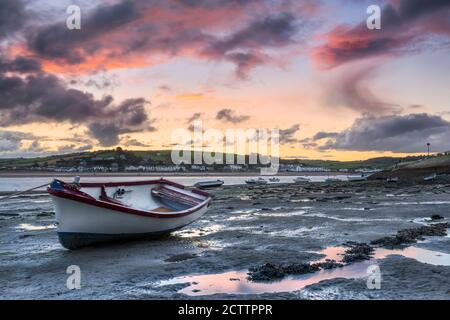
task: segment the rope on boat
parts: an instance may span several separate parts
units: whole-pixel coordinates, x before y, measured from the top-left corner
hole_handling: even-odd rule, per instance
[[[19,195],[24,194],[37,189],[44,187],[49,185],[51,183],[47,183],[42,185],[34,187],[33,188],[18,192],[8,195],[4,197],[0,198],[0,201],[9,199]]]

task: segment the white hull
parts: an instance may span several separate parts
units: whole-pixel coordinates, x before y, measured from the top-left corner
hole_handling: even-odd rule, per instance
[[[59,240],[64,247],[72,249],[96,243],[119,239],[138,238],[166,234],[192,223],[206,213],[211,202],[209,194],[195,190],[190,191],[179,185],[163,180],[136,183],[82,184],[78,187],[56,180],[48,190],[54,205]]]
[[[56,219],[58,227],[57,231],[61,233],[81,233],[96,234],[115,235],[134,234],[157,233],[180,228],[194,221],[202,216],[207,210],[206,206],[195,212],[189,215],[175,218],[159,218],[143,216],[119,212],[82,203],[75,201],[52,196],[55,209]]]

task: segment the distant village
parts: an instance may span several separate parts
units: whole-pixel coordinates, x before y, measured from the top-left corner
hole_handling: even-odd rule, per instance
[[[79,157],[63,158],[51,161],[35,161],[25,165],[16,166],[0,167],[0,170],[17,171],[76,173],[115,173],[119,172],[138,173],[177,173],[196,172],[200,173],[213,172],[231,172],[236,173],[243,172],[255,172],[261,170],[261,165],[235,164],[219,164],[207,165],[187,164],[175,165],[170,163],[170,161],[146,159],[132,156],[127,153],[119,153],[109,157],[79,155]],[[287,173],[314,172],[328,172],[332,171],[349,172],[370,172],[379,171],[372,168],[347,169],[343,168],[334,170],[319,166],[309,166],[299,163],[284,163],[282,159],[278,171]]]

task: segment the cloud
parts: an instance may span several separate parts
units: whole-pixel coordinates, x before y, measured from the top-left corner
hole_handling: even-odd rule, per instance
[[[15,151],[21,148],[22,140],[24,137],[22,133],[9,131],[0,131],[0,152],[6,152]]]
[[[42,68],[40,62],[34,59],[29,58],[21,56],[17,56],[11,61],[0,55],[0,73],[10,72],[25,73],[31,73],[40,72]]]
[[[200,132],[201,128],[202,127],[196,127],[194,124],[195,121],[201,120],[201,116],[204,114],[199,112],[200,113],[195,113],[190,117],[186,120],[186,122],[188,125],[188,130],[194,132],[197,128]]]
[[[403,116],[398,115],[384,116],[380,117],[368,116],[357,119],[350,128],[341,132],[333,138],[328,140],[319,148],[322,150],[328,150],[332,149],[339,150],[364,151],[389,151],[399,153],[417,153],[426,151],[426,143],[430,142],[434,150],[445,151],[450,149],[450,123],[439,116],[422,113],[420,114],[411,114]]]
[[[401,111],[401,107],[396,104],[383,101],[370,89],[371,80],[375,78],[377,73],[378,63],[364,61],[336,69],[333,73],[329,72],[330,77],[323,83],[325,99],[328,105],[333,107],[340,106],[348,108],[361,113],[380,114],[387,114]]]
[[[140,131],[155,131],[145,107],[150,102],[143,98],[128,99],[119,104],[115,104],[112,96],[105,96],[98,100],[90,93],[70,88],[58,77],[40,71],[36,63],[29,59],[15,59],[8,67],[4,67],[3,70],[14,67],[15,74],[0,73],[0,126],[4,127],[45,121],[56,122],[68,122],[74,124],[79,124],[87,126],[91,135],[97,139],[102,146],[111,146],[118,142],[121,134]]]
[[[299,142],[299,141],[296,137],[295,139],[295,135],[300,129],[300,125],[298,124],[296,124],[286,129],[280,129],[279,132],[279,140],[280,144],[290,144]]]
[[[27,16],[25,9],[24,3],[20,0],[2,0],[0,3],[0,39],[10,36],[19,30],[25,24],[25,20]]]
[[[149,147],[152,145],[147,144],[137,140],[138,139],[129,139],[124,142],[123,143],[124,146],[129,147]]]
[[[250,119],[250,116],[246,115],[236,115],[234,110],[229,109],[221,109],[216,115],[216,119],[222,121],[231,123],[236,124],[244,122]]]
[[[156,131],[156,128],[151,125],[153,121],[149,121],[145,106],[149,102],[142,98],[136,99],[127,99],[119,105],[108,110],[105,115],[105,119],[96,119],[88,124],[88,127],[92,135],[104,146],[113,146],[119,143],[119,137],[121,134],[145,131],[150,132]]]
[[[64,27],[59,23],[52,24],[31,32],[27,35],[29,48],[42,57],[62,60],[70,64],[78,64],[84,62],[88,57],[88,53],[93,54],[101,49],[101,44],[93,41],[103,35],[110,34],[138,18],[139,14],[139,8],[137,2],[125,0],[120,2],[109,5],[102,5],[95,10],[91,15],[83,19],[83,25],[81,30],[75,32]]]
[[[215,58],[228,60],[236,65],[236,73],[239,78],[247,78],[248,72],[256,66],[275,60],[260,49],[265,48],[280,48],[297,43],[295,38],[299,31],[301,25],[296,17],[289,13],[279,13],[270,15],[254,21],[245,27],[233,33],[227,37],[213,40],[204,51],[205,55]]]
[[[0,152],[12,152],[20,150],[22,147],[22,142],[25,140],[29,140],[33,141],[33,143],[37,142],[37,137],[30,133],[19,132],[15,131],[0,130]]]
[[[251,0],[244,1],[240,0],[227,1],[219,0],[207,1],[155,0],[150,2],[142,0],[122,0],[118,2],[103,4],[83,16],[82,29],[76,31],[61,27],[61,21],[34,28],[26,33],[26,44],[29,51],[43,60],[45,69],[60,72],[87,73],[107,69],[153,65],[180,55],[206,60],[227,61],[236,65],[236,75],[241,78],[247,78],[249,71],[258,65],[272,63],[279,59],[279,55],[269,54],[267,50],[281,50],[292,45],[300,45],[299,36],[306,31],[313,17],[304,15],[301,10],[294,10],[304,5],[311,13],[312,1],[302,1],[278,0],[270,2]]]
[[[58,147],[57,152],[60,154],[75,153],[88,151],[92,149],[94,147],[91,145],[87,145],[77,146],[73,144],[69,144],[71,145],[65,145]]]
[[[381,30],[368,30],[365,21],[355,26],[340,25],[321,37],[325,40],[325,44],[313,48],[313,58],[318,65],[325,68],[331,68],[348,62],[371,57],[389,54],[399,54],[403,51],[417,51],[410,46],[417,43],[433,34],[450,35],[450,2],[446,0],[398,0],[396,5],[388,3],[383,8],[381,14]]]
[[[328,138],[334,138],[338,136],[338,133],[336,132],[324,132],[322,131],[317,133],[313,136],[312,140],[316,141]]]
[[[38,140],[34,140],[31,145],[28,147],[26,151],[31,152],[41,152],[45,151],[45,149],[40,143]]]

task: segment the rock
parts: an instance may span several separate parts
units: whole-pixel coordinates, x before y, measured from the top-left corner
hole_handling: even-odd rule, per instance
[[[327,260],[324,262],[317,263],[314,265],[322,269],[327,270],[333,269],[336,268],[340,268],[344,266],[342,263],[339,263],[334,260]]]
[[[447,228],[449,228],[449,223],[440,223],[438,224],[430,225],[412,229],[405,229],[398,231],[396,235],[392,236],[385,237],[372,241],[371,244],[389,248],[396,247],[417,242],[418,240],[422,240],[424,236],[447,236]]]
[[[285,274],[281,272],[280,267],[279,265],[268,263],[265,264],[257,267],[253,267],[249,269],[248,278],[251,281],[272,281],[278,279],[282,279],[285,275]]]
[[[195,258],[198,255],[191,253],[182,253],[184,254],[180,254],[172,256],[164,260],[164,261],[169,262],[177,262],[186,260]]]
[[[269,281],[278,280],[283,278],[288,275],[297,275],[315,272],[319,270],[319,266],[306,263],[297,263],[285,265],[282,265],[270,263],[265,264],[257,267],[253,267],[249,269],[248,278],[251,281]]]
[[[348,264],[360,261],[366,260],[370,260],[372,257],[374,250],[371,246],[365,243],[349,242],[348,242],[343,245],[349,247],[345,252],[344,256],[342,260],[343,262]]]
[[[31,234],[23,234],[18,237],[21,239],[23,239],[34,236]]]
[[[431,220],[435,221],[438,220],[443,220],[444,218],[443,216],[436,214],[435,214],[431,216]]]

